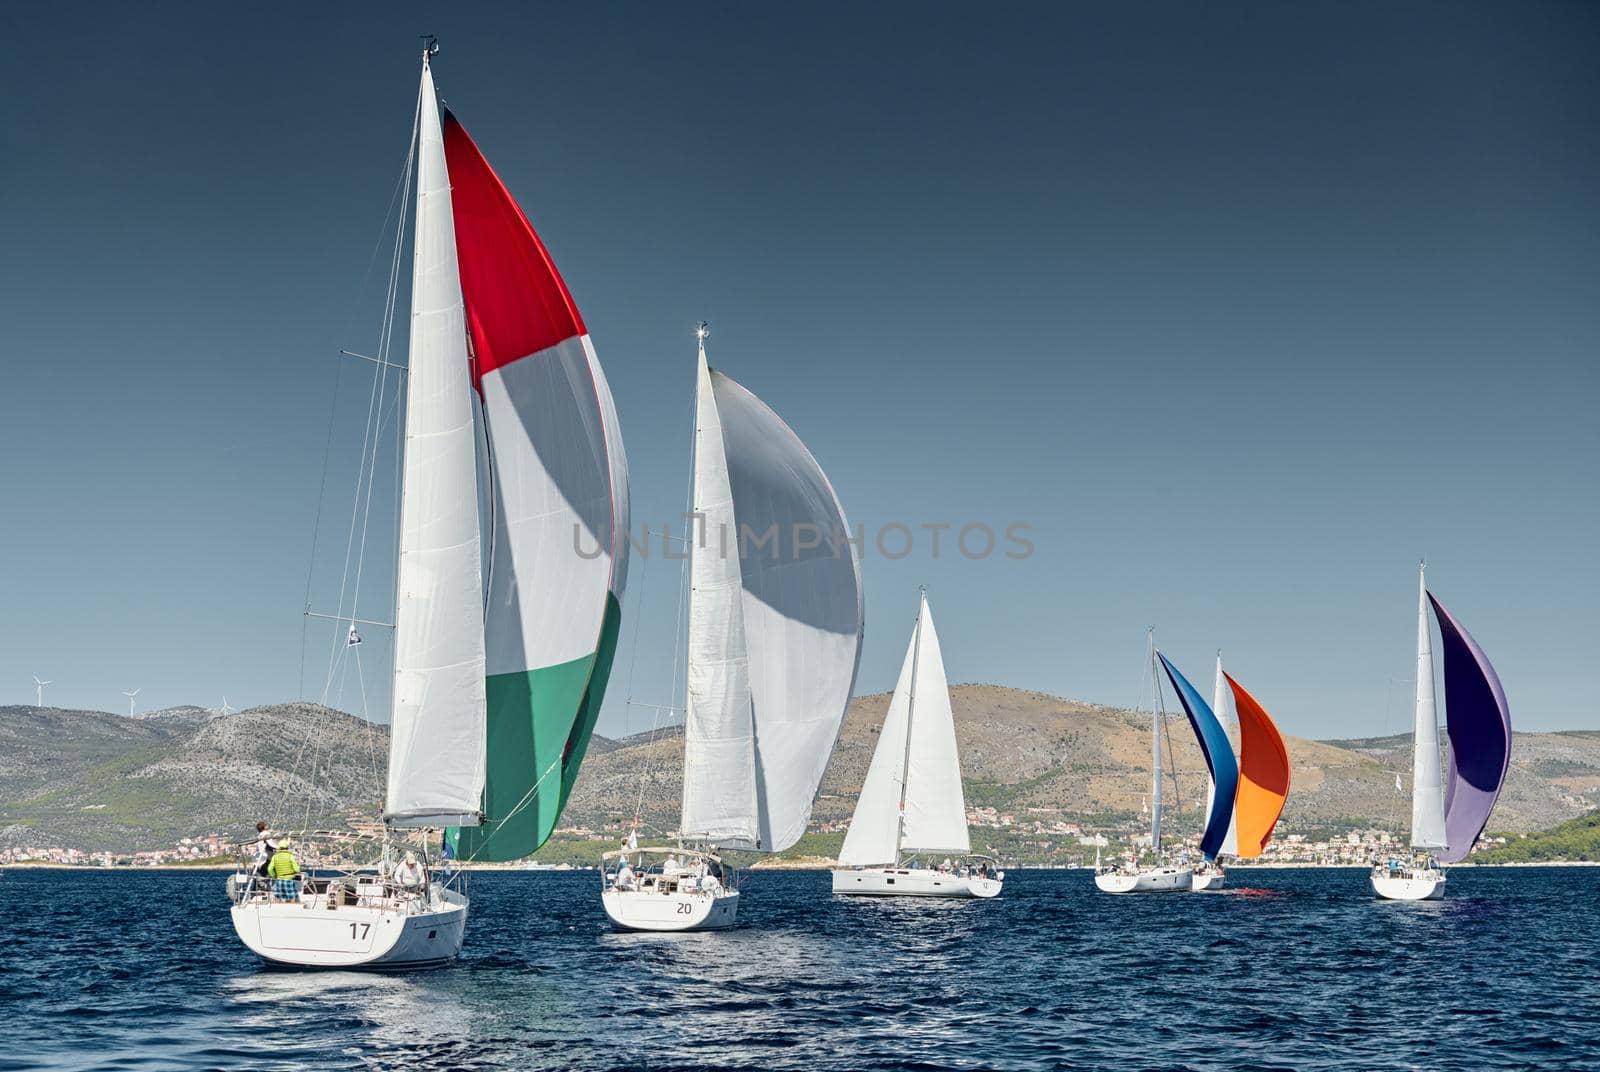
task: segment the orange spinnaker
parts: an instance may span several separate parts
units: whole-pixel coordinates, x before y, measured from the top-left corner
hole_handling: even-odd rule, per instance
[[[1240,730],[1241,775],[1235,801],[1235,817],[1238,857],[1253,858],[1261,855],[1281,814],[1290,786],[1290,764],[1283,738],[1264,709],[1236,680],[1224,673],[1234,695]]]

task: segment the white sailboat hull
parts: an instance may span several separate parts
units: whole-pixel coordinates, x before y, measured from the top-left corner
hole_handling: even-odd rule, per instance
[[[236,933],[246,946],[269,963],[302,968],[409,970],[444,965],[456,959],[463,945],[469,900],[455,891],[434,885],[431,897],[382,906],[350,905],[331,907],[322,895],[308,895],[293,903],[248,900],[231,908],[231,916]]]
[[[613,887],[603,890],[602,902],[608,917],[617,929],[640,931],[684,931],[724,929],[735,925],[740,892],[725,889],[716,893],[697,891],[620,890]]]
[[[1175,892],[1189,892],[1193,887],[1193,874],[1190,868],[1159,867],[1136,873],[1117,871],[1102,872],[1095,875],[1096,886],[1101,892],[1117,894]]]
[[[1447,877],[1442,870],[1414,871],[1403,871],[1397,874],[1391,873],[1386,867],[1375,867],[1370,876],[1371,886],[1376,896],[1382,899],[1409,901],[1429,900],[1442,898]]]
[[[881,867],[877,868],[841,869],[832,871],[832,889],[835,894],[848,895],[930,897],[971,898],[994,898],[1002,892],[1002,880],[994,878],[966,877],[930,869]]]
[[[1225,886],[1225,874],[1220,869],[1202,872],[1193,872],[1191,878],[1191,889],[1196,892],[1220,890]]]

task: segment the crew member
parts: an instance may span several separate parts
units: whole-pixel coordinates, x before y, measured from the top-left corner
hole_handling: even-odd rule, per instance
[[[273,882],[273,901],[294,902],[299,899],[301,874],[299,864],[291,851],[292,843],[288,837],[283,837],[278,841],[274,852],[267,863],[267,875]]]

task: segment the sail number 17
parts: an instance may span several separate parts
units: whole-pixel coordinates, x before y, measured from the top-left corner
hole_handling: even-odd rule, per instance
[[[353,922],[349,924],[352,941],[361,938],[366,938],[370,931],[370,923],[359,923]]]

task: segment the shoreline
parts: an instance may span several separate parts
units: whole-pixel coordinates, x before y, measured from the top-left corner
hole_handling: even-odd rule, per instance
[[[123,865],[71,864],[42,861],[22,861],[0,865],[0,872],[30,870],[103,872],[233,872],[235,865],[210,863],[201,864]],[[1234,862],[1224,865],[1227,871],[1246,872],[1261,870],[1365,870],[1372,868],[1372,863],[1319,863],[1289,862],[1265,864],[1249,864]],[[1600,867],[1600,861],[1523,861],[1499,863],[1463,863],[1448,865],[1448,869],[1507,869],[1539,867],[1579,868]],[[764,861],[748,869],[752,871],[831,871],[839,865],[835,862],[812,857],[794,861]],[[457,867],[461,872],[501,872],[535,874],[558,873],[588,873],[594,868],[586,866],[531,870],[520,864],[471,864]],[[1007,870],[1024,871],[1094,871],[1092,866],[1064,867],[1012,864]]]

